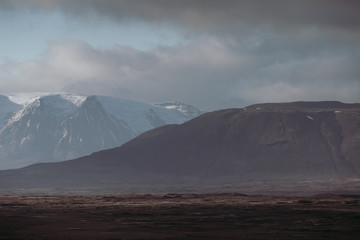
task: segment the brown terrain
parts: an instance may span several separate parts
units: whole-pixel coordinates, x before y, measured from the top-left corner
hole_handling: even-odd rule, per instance
[[[58,163],[42,163],[20,169],[0,171],[0,240],[93,239],[360,239],[360,104],[346,104],[338,102],[296,102],[279,104],[259,104],[240,109],[228,109],[205,114],[181,125],[169,125],[149,131],[117,148],[98,152],[82,158]],[[218,192],[233,192],[224,195]]]
[[[52,239],[66,240],[75,239],[223,239],[355,239],[359,239],[360,233],[360,195],[332,195],[326,194],[309,197],[248,195],[230,193],[228,194],[150,194],[67,196],[63,195],[41,196],[24,196],[4,195],[0,196],[0,239],[8,240],[13,239],[39,240]]]

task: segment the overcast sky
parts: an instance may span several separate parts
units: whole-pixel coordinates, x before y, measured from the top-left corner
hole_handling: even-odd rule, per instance
[[[231,107],[242,107],[253,103],[307,100],[337,100],[345,102],[360,102],[360,1],[354,0],[217,0],[106,0],[0,0],[0,93],[19,92],[68,92],[90,94],[108,95],[148,102],[180,101],[194,105],[204,110],[212,110]]]

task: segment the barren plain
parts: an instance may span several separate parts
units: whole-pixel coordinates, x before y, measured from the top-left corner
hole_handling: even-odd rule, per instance
[[[50,195],[26,196],[0,195],[0,240],[21,239],[31,240],[60,239],[171,239],[355,239],[359,239],[360,233],[360,195],[337,195],[325,194],[303,197],[287,196],[249,195],[233,193],[225,194],[138,194],[116,195]]]

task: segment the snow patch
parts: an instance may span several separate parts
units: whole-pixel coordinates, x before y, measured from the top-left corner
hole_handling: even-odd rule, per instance
[[[79,107],[80,106],[84,103],[88,96],[82,95],[65,94],[61,95],[62,99],[63,97],[64,99],[69,101],[75,105]]]
[[[164,107],[164,108],[182,113],[184,116],[190,119],[191,119],[198,116],[202,114],[203,112],[191,105],[178,102],[165,102],[167,103],[163,103],[153,104],[156,106]]]
[[[20,143],[20,145],[22,145],[31,138],[29,137],[31,136],[27,136],[23,138],[22,139]]]
[[[41,92],[32,92],[28,93],[15,93],[3,94],[9,97],[10,101],[21,105],[25,105],[41,97],[51,95],[62,94],[60,93]]]

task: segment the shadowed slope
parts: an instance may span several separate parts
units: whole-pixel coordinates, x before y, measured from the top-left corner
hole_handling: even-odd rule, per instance
[[[358,178],[360,170],[360,111],[359,104],[348,105],[336,102],[273,104],[254,105],[243,109],[227,109],[206,114],[180,125],[168,125],[147,132],[120,147],[95,153],[86,157],[61,163],[40,164],[17,170],[0,172],[0,187],[65,187],[124,186],[128,184],[164,185],[191,184],[198,186],[223,183],[233,184],[254,181],[288,181],[321,180],[351,178]]]

